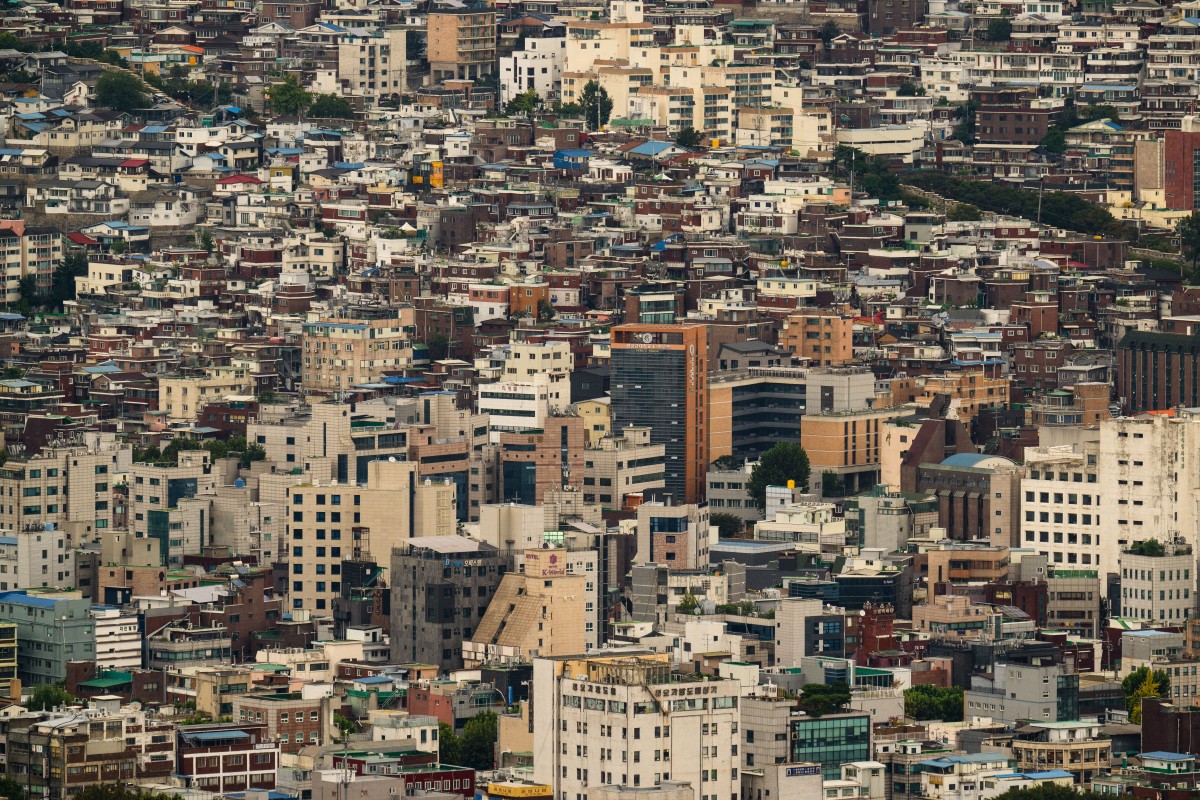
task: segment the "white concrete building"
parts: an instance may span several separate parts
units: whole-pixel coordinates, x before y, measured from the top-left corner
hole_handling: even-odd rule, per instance
[[[91,614],[95,621],[95,636],[96,640],[95,655],[98,669],[105,670],[127,671],[140,668],[142,664],[142,635],[139,629],[137,616],[123,613],[120,609],[106,606],[94,606],[91,610]]]
[[[500,70],[501,104],[508,103],[521,93],[532,89],[545,104],[549,105],[559,98],[567,44],[566,38],[527,38],[523,50],[515,51],[511,56],[499,58]]]
[[[1177,549],[1170,543],[1165,543],[1165,555],[1158,556],[1138,554],[1127,549],[1119,555],[1120,593],[1120,615],[1146,621],[1150,624],[1181,625],[1195,607],[1195,557],[1187,546]]]
[[[668,655],[636,651],[599,657],[534,658],[533,741],[534,781],[552,786],[554,798],[572,800],[586,796],[591,786],[613,784],[649,789],[667,781],[690,783],[693,800],[723,800],[739,796],[738,757],[735,753],[739,723],[738,704],[741,685],[737,681],[673,675]]]
[[[1114,570],[1116,564],[1102,564],[1098,547],[1105,535],[1101,527],[1101,500],[1095,446],[1060,445],[1026,450],[1026,462],[1021,483],[1022,492],[1020,545],[1044,554],[1050,564]]]
[[[499,381],[479,386],[478,413],[490,415],[490,429],[495,443],[499,442],[499,433],[542,429],[549,412],[563,410],[569,404],[570,384],[564,377],[538,374],[529,379]]]

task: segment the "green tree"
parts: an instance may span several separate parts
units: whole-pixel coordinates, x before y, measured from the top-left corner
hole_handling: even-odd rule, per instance
[[[700,606],[696,596],[689,591],[683,597],[677,606],[676,610],[678,614],[694,614]]]
[[[848,705],[851,699],[849,687],[845,682],[836,682],[832,684],[807,684],[802,687],[799,699],[799,707],[811,716],[819,716],[840,711]]]
[[[1077,791],[1073,786],[1064,786],[1060,784],[1043,783],[1029,788],[1011,789],[997,796],[994,800],[1103,800],[1108,796],[1089,790],[1083,790]]]
[[[40,306],[44,298],[37,286],[37,277],[31,274],[21,277],[18,284],[19,300],[19,304],[22,309],[21,313],[27,315],[34,308]]]
[[[308,110],[309,116],[317,118],[344,119],[349,120],[354,118],[354,110],[352,106],[346,99],[333,94],[322,94],[316,96]]]
[[[426,53],[426,34],[424,30],[410,29],[406,31],[406,59],[412,61],[423,61]]]
[[[289,75],[283,82],[274,84],[270,87],[269,102],[270,111],[275,115],[296,116],[304,112],[313,102],[312,94],[300,86],[295,76]]]
[[[592,80],[586,83],[580,95],[579,103],[585,123],[589,126],[594,125],[596,130],[604,126],[610,119],[613,107],[613,102],[606,91],[596,81]]]
[[[766,490],[768,486],[786,486],[789,481],[794,481],[795,486],[805,491],[808,487],[811,469],[807,454],[798,443],[779,442],[764,454],[758,463],[754,465],[747,486],[748,492],[758,508],[763,509],[766,504]]]
[[[333,719],[335,725],[338,729],[341,735],[341,740],[346,741],[351,733],[354,732],[357,726],[354,721],[338,712],[335,712]]]
[[[822,482],[821,493],[823,497],[828,497],[833,498],[845,496],[846,490],[845,480],[837,473],[831,470],[825,470],[821,476]]]
[[[1010,20],[1006,17],[1001,17],[988,22],[986,37],[988,41],[995,42],[1005,42],[1010,40],[1012,35],[1012,25]]]
[[[75,283],[75,278],[88,275],[88,260],[86,254],[80,251],[73,251],[68,253],[55,269],[52,278],[51,294],[50,299],[55,306],[61,306],[64,302],[76,298]]]
[[[57,707],[74,704],[78,701],[61,686],[53,684],[45,684],[36,687],[33,691],[27,707],[29,711],[38,711],[49,710]]]
[[[266,452],[264,448],[257,444],[250,444],[242,451],[241,464],[243,467],[247,467],[254,462],[266,460]]]
[[[1084,121],[1090,121],[1102,119],[1108,119],[1114,121],[1119,119],[1120,113],[1119,109],[1110,105],[1099,104],[1085,106],[1078,112],[1080,118]]]
[[[110,253],[117,255],[122,255],[128,252],[129,246],[125,240],[121,239],[115,239],[109,246]]]
[[[537,317],[539,321],[550,321],[554,319],[556,311],[552,303],[547,299],[544,298],[538,301],[537,308]]]
[[[8,777],[0,778],[0,795],[8,800],[26,800],[27,794],[24,787],[12,778]]]
[[[729,471],[740,470],[742,466],[742,461],[731,455],[726,455],[718,458],[712,462],[711,469],[717,471]]]
[[[448,335],[441,333],[435,333],[429,337],[426,343],[429,350],[431,360],[434,361],[442,360],[448,357],[451,341]]]
[[[909,80],[905,80],[899,86],[897,92],[898,96],[906,97],[925,96],[925,91],[923,87]]]
[[[97,80],[95,87],[95,105],[109,108],[121,112],[130,112],[147,107],[148,102],[148,94],[145,84],[135,76],[125,72],[110,72],[106,71]]]
[[[82,789],[73,795],[74,800],[180,800],[180,795],[146,791],[124,783],[99,784]]]
[[[960,203],[955,203],[948,208],[945,218],[949,221],[978,221],[982,219],[982,215],[978,207],[970,204]]]
[[[831,20],[823,23],[818,32],[818,36],[821,40],[825,48],[829,48],[832,40],[841,34],[841,30],[837,23]]]
[[[4,33],[0,35],[0,49],[14,49],[23,52],[32,52],[36,46],[12,33]]]
[[[128,68],[128,61],[116,51],[112,49],[107,49],[98,57],[98,61],[122,68]]]
[[[1122,680],[1122,687],[1126,700],[1126,705],[1131,723],[1141,724],[1142,700],[1149,699],[1166,698],[1170,696],[1170,678],[1166,673],[1160,670],[1151,671],[1148,667],[1143,666],[1133,671]]]
[[[215,242],[211,231],[206,229],[200,233],[197,239],[197,245],[203,249],[208,253],[212,253],[215,247]]]
[[[558,103],[553,108],[554,112],[559,116],[567,118],[578,118],[583,116],[583,107],[577,103]]]
[[[466,766],[463,762],[462,744],[453,727],[443,722],[439,724],[438,736],[439,742],[439,759],[441,763],[459,766]]]
[[[1134,542],[1129,548],[1129,553],[1133,555],[1151,557],[1164,557],[1166,554],[1166,550],[1162,542],[1156,539],[1152,538]]]
[[[1040,143],[1040,147],[1046,152],[1052,155],[1059,156],[1066,152],[1067,146],[1064,130],[1056,125],[1049,128]]]
[[[976,140],[976,124],[978,104],[973,100],[968,100],[968,102],[960,106],[955,115],[958,120],[953,130],[953,137],[964,144],[974,144]]]
[[[463,762],[460,766],[465,766],[481,771],[493,770],[495,766],[495,748],[498,737],[498,718],[495,712],[487,711],[472,718],[464,725],[461,744]]]
[[[904,691],[905,716],[917,721],[932,720],[940,720],[950,722],[962,721],[964,717],[964,695],[961,687],[940,687],[922,684],[914,686]]]
[[[534,89],[531,88],[517,95],[505,105],[505,114],[512,116],[531,116],[543,102]]]
[[[735,515],[725,512],[710,513],[709,520],[709,525],[718,527],[720,538],[732,538],[742,531],[743,527],[743,523],[742,519]]]
[[[690,126],[682,128],[676,136],[675,143],[681,147],[690,148],[694,148],[700,146],[702,139],[702,134]]]
[[[1181,219],[1177,224],[1176,233],[1179,238],[1181,251],[1190,264],[1193,282],[1200,283],[1200,275],[1197,271],[1198,263],[1200,263],[1200,212],[1193,211],[1190,215]]]

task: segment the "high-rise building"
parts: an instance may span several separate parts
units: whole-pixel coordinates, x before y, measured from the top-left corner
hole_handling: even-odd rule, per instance
[[[455,9],[440,9],[429,14],[427,30],[427,55],[433,80],[478,79],[493,73],[496,68],[497,56],[496,13],[494,9],[473,6]]]
[[[739,681],[712,679],[697,674],[679,675],[672,672],[669,655],[641,651],[600,657],[574,656],[534,659],[533,744],[535,782],[551,785],[553,798],[583,798],[592,786],[616,784],[649,790],[666,782],[690,783],[693,800],[723,800],[739,796],[737,744]]]
[[[666,446],[665,488],[678,502],[695,503],[703,499],[708,461],[707,331],[704,325],[633,324],[617,326],[612,329],[611,359],[612,373],[611,387],[613,427],[619,429],[629,425],[645,426],[651,429],[651,442]]]
[[[1177,131],[1169,129],[1164,132],[1163,158],[1165,199],[1166,207],[1188,210],[1199,208],[1196,183],[1197,165],[1200,161],[1200,117],[1184,116]]]
[[[580,487],[584,478],[584,454],[586,438],[583,419],[574,415],[553,415],[545,418],[537,429],[520,432],[503,432],[499,434],[499,469],[501,498],[506,502],[536,504],[541,502],[546,492],[560,490],[566,486]]]
[[[10,457],[0,471],[0,534],[0,591],[29,587],[70,587],[75,585],[74,548],[95,541],[100,531],[110,528],[114,515],[113,475],[129,470],[131,448],[118,445],[110,438],[90,434],[75,443],[46,447],[36,453],[21,452]]]
[[[393,548],[415,537],[451,535],[456,529],[454,486],[448,483],[419,479],[415,462],[383,460],[370,463],[368,486],[325,482],[290,486],[287,493],[289,510],[286,530],[290,606],[320,612],[331,612],[334,599],[342,596],[342,568],[344,560],[372,558],[386,564]]]
[[[435,664],[443,671],[461,668],[463,664],[462,642],[471,639],[508,567],[508,556],[495,547],[466,537],[450,535],[421,537],[402,543],[392,552],[392,574],[391,641],[393,662]]]

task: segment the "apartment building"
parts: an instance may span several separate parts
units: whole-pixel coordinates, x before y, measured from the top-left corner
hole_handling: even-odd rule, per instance
[[[440,9],[429,14],[427,26],[427,54],[432,78],[435,82],[463,79],[477,79],[488,76],[494,71],[497,58],[496,12],[488,8]]]
[[[177,731],[178,776],[186,787],[216,793],[275,788],[281,748],[269,737],[266,724],[230,723],[180,726]]]
[[[544,427],[547,415],[565,410],[570,402],[570,389],[569,378],[566,374],[536,373],[527,377],[499,381],[481,386],[478,393],[478,413],[489,415],[493,439],[497,441],[501,432],[520,432],[540,429]]]
[[[36,594],[20,590],[0,592],[0,623],[11,623],[17,625],[17,646],[18,676],[25,687],[62,683],[66,679],[68,661],[95,661],[95,622],[90,613],[91,603],[74,592]]]
[[[160,565],[176,569],[182,566],[184,556],[198,554],[210,541],[208,500],[198,499],[196,495],[212,493],[221,480],[207,450],[180,450],[174,464],[137,462],[130,466],[128,481],[128,525],[136,537],[157,539],[159,543],[161,558]]]
[[[324,735],[325,715],[321,699],[307,697],[300,691],[256,692],[235,695],[231,702],[233,720],[238,723],[263,723],[270,738],[279,742],[280,752],[297,754],[304,747],[322,743]]]
[[[52,713],[46,718],[28,717],[9,726],[6,749],[9,777],[22,785],[31,797],[62,800],[90,787],[138,781],[165,782],[174,774],[176,749],[173,724],[150,716],[138,706],[122,706],[119,697],[104,696],[90,700],[86,709]]]
[[[601,657],[573,656],[534,659],[533,676],[538,689],[533,698],[534,781],[552,786],[553,796],[572,798],[587,792],[589,786],[615,784],[649,789],[667,781],[690,784],[693,800],[733,798],[739,796],[738,713],[740,682],[672,673],[669,656],[642,652]]]
[[[31,226],[21,220],[5,220],[0,225],[0,251],[3,255],[1,262],[4,279],[4,301],[10,307],[20,301],[20,280],[27,276],[35,276],[39,293],[49,293],[54,270],[64,256],[61,232],[51,227]]]
[[[416,463],[390,460],[370,462],[368,486],[346,485],[333,481],[289,486],[285,495],[289,511],[285,531],[291,608],[330,612],[333,599],[341,595],[343,561],[373,559],[386,565],[394,548],[416,537],[439,537],[454,534],[456,526],[454,485],[418,478]]]
[[[848,496],[870,488],[878,482],[880,471],[881,426],[884,421],[901,415],[898,409],[860,409],[834,412],[807,413],[803,421],[800,440],[810,459],[812,481],[815,489],[826,473],[832,473],[844,483],[844,493]]]
[[[707,339],[706,327],[701,325],[638,325],[615,326],[612,330],[612,418],[615,429],[633,424],[651,429],[651,442],[666,446],[665,487],[677,501],[692,503],[702,500],[706,468],[708,464]]]
[[[784,319],[779,342],[780,346],[790,351],[796,358],[808,360],[811,364],[823,366],[841,365],[854,360],[853,341],[855,318],[842,309],[820,309],[814,308],[791,314]]]
[[[1097,775],[1107,774],[1111,767],[1112,747],[1111,739],[1101,737],[1101,726],[1096,723],[1073,721],[1047,722],[1035,721],[1028,724],[1029,731],[1016,735],[1011,746],[1017,769],[1024,772],[1043,772],[1053,770],[1062,770],[1071,773],[1076,784],[1086,785]]]
[[[301,340],[302,356],[302,381],[306,391],[326,395],[349,391],[357,385],[379,381],[385,372],[402,370],[412,365],[413,358],[412,339],[414,331],[414,312],[411,306],[403,306],[396,318],[372,320],[335,319],[310,321],[303,323]]]
[[[367,483],[368,463],[387,457],[404,458],[408,449],[407,421],[390,423],[383,407],[359,405],[354,415],[347,404],[317,402],[308,407],[310,413],[301,413],[291,406],[269,406],[260,410],[259,421],[247,424],[247,441],[262,446],[268,459],[286,470],[300,469],[314,480],[335,480],[341,483]]]
[[[1010,654],[1008,663],[996,663],[992,678],[977,680],[965,693],[965,717],[990,717],[994,720],[1008,722],[1023,720],[1030,722],[1052,722],[1077,720],[1079,716],[1079,676],[1070,672],[1067,666],[1036,659],[1017,663]]]
[[[0,469],[0,553],[0,591],[22,587],[74,586],[73,547],[94,541],[101,531],[109,528],[114,517],[113,476],[129,469],[132,449],[127,445],[118,445],[111,436],[90,434],[71,442],[50,445],[35,453],[23,451],[14,453]]]
[[[362,98],[364,106],[368,109],[378,105],[380,100],[405,93],[407,77],[406,30],[402,28],[367,27],[346,31],[338,42],[337,95]]]
[[[206,367],[202,376],[160,376],[159,381],[159,409],[165,411],[170,422],[195,422],[205,407],[233,395],[243,396],[256,394],[258,386],[255,378],[247,367],[237,366]]]

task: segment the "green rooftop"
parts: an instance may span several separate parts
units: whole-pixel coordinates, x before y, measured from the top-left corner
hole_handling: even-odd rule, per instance
[[[132,674],[127,672],[107,671],[99,674],[96,678],[79,682],[78,686],[93,689],[108,689],[130,684],[132,683]]]

